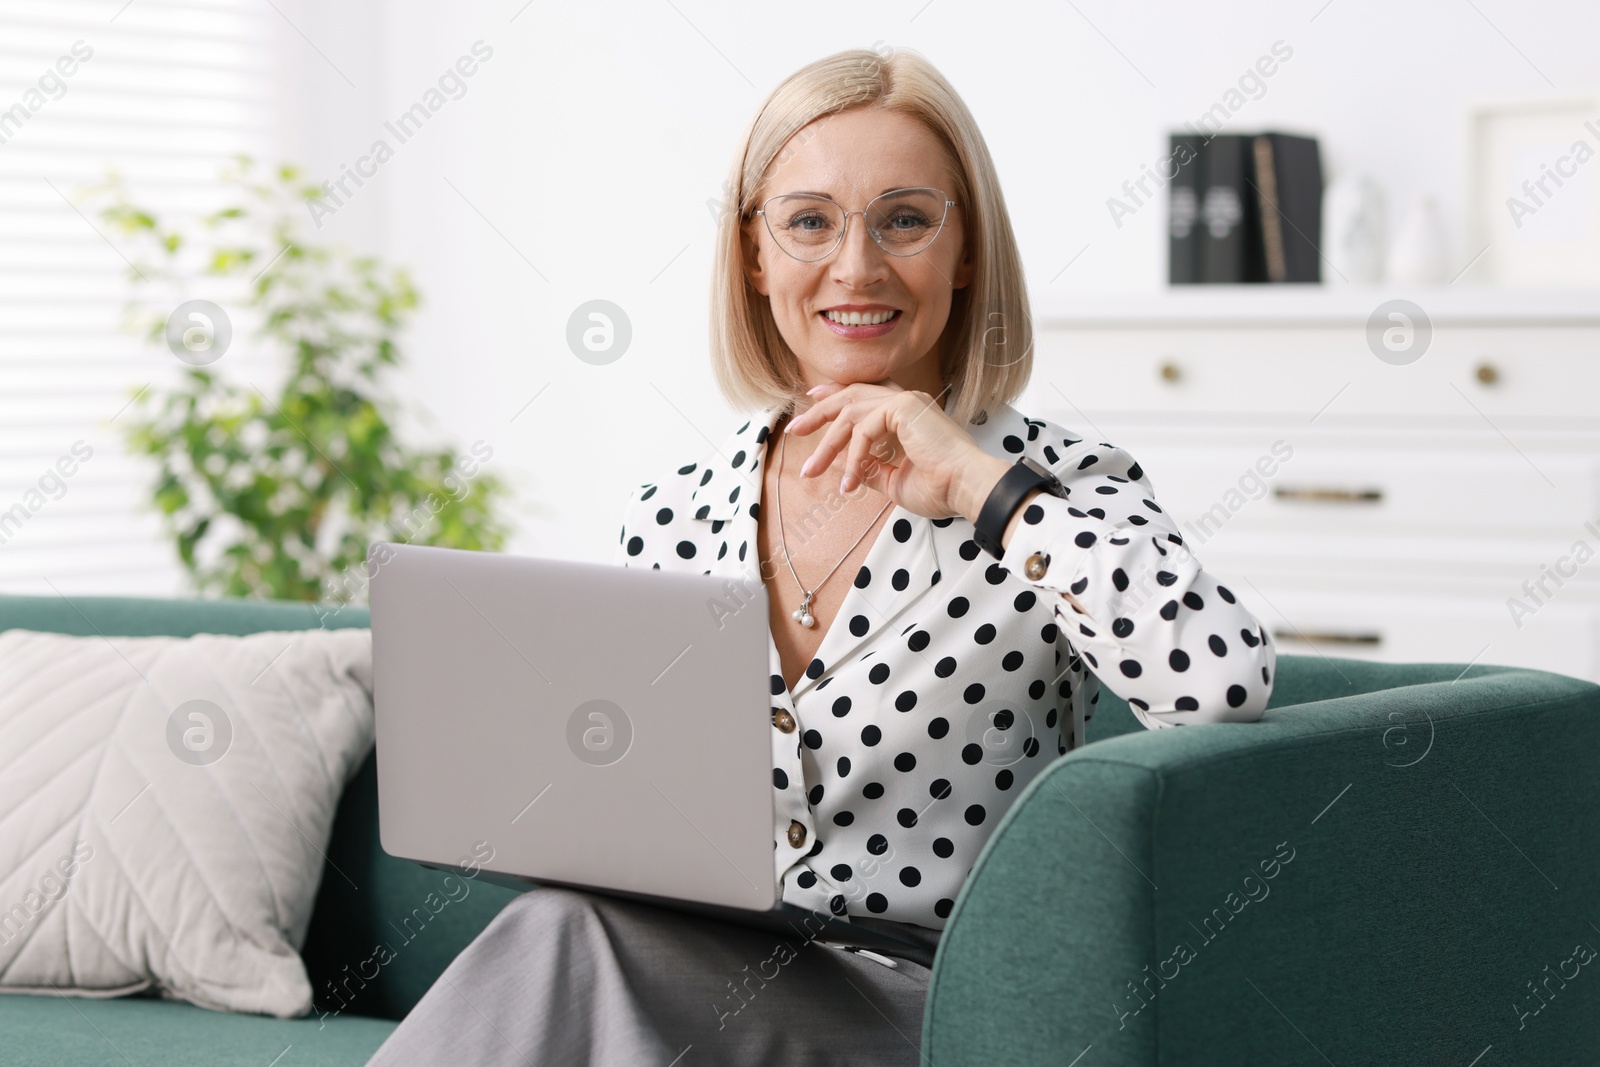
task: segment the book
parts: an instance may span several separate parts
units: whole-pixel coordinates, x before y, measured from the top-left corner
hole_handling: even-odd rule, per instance
[[[1169,284],[1189,284],[1198,281],[1199,259],[1200,153],[1206,141],[1202,135],[1172,134],[1169,139],[1171,165],[1176,169],[1169,188]]]
[[[1219,134],[1208,139],[1200,155],[1200,223],[1196,280],[1203,284],[1228,284],[1257,281],[1265,278],[1258,201],[1253,189],[1253,159],[1252,138],[1244,135]]]
[[[1169,282],[1210,284],[1319,282],[1323,183],[1317,139],[1271,131],[1255,134],[1169,135],[1176,156],[1179,143],[1188,145],[1196,157],[1180,169],[1169,185]],[[1183,222],[1194,219],[1183,235]]]
[[[1252,139],[1252,167],[1263,248],[1264,280],[1271,282],[1320,282],[1321,225],[1323,184],[1317,140],[1283,133],[1261,133]]]

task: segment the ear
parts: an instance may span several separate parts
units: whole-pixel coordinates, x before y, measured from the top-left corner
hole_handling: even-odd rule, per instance
[[[754,288],[764,296],[769,296],[767,274],[762,263],[759,241],[754,226],[754,220],[740,225],[741,264],[745,274]]]

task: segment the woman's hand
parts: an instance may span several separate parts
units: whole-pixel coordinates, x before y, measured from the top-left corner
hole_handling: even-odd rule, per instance
[[[896,504],[929,519],[960,515],[974,521],[986,497],[1011,464],[982,450],[965,429],[951,419],[934,399],[924,392],[905,389],[887,378],[877,382],[841,385],[833,381],[814,388],[810,394],[817,398],[806,411],[792,418],[784,431],[803,436],[824,427],[825,435],[801,470],[803,476],[817,476],[829,470],[837,457],[843,456],[840,492],[846,493],[863,484],[889,497]]]

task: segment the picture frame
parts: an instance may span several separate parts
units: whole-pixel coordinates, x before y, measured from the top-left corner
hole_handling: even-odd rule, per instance
[[[1486,103],[1470,109],[1467,125],[1467,256],[1476,256],[1469,269],[1472,281],[1509,286],[1600,286],[1600,96],[1561,96]]]

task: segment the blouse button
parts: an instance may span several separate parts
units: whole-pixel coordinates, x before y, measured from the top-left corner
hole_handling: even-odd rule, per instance
[[[794,732],[795,727],[795,720],[789,711],[779,708],[774,708],[772,714],[773,725],[781,732],[786,734]]]
[[[1042,554],[1035,552],[1024,561],[1024,573],[1029,580],[1037,581],[1043,578],[1047,570],[1050,558],[1048,554]]]
[[[792,847],[799,848],[804,846],[806,839],[806,830],[804,826],[797,821],[792,820],[787,833],[788,840]]]

